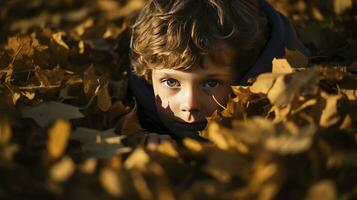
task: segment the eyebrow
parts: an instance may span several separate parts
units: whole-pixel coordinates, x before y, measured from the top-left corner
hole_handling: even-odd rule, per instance
[[[210,74],[204,75],[206,74],[202,75],[206,78],[210,78],[221,77],[229,77],[232,75],[228,74],[220,74],[212,73],[214,74]],[[174,73],[169,73],[165,72],[165,73],[160,74],[160,76],[176,76],[180,77],[183,75]]]

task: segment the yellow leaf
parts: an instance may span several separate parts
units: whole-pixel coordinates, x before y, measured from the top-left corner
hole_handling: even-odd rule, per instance
[[[85,46],[83,41],[82,40],[78,43],[79,53],[82,54],[83,54],[85,50]]]
[[[320,119],[320,125],[323,127],[327,127],[332,125],[338,122],[341,118],[338,112],[338,102],[342,97],[342,95],[329,95],[323,92],[322,95],[326,100],[326,106],[322,112]]]
[[[58,33],[54,33],[52,36],[55,41],[56,42],[61,46],[67,49],[69,49],[68,45],[63,41],[62,36],[66,35],[65,34],[64,32],[56,32]]]
[[[336,188],[333,181],[329,180],[323,180],[316,183],[311,187],[307,193],[307,195],[306,200],[314,200],[318,199],[331,200],[337,200],[337,193]]]
[[[6,160],[10,160],[9,161],[13,159],[14,155],[20,150],[20,146],[17,144],[12,144],[14,143],[6,145],[5,146],[0,152],[0,156]]]
[[[21,36],[9,37],[8,40],[8,47],[14,52],[12,52],[14,57],[16,55],[17,60],[18,59],[20,59],[24,57],[32,57],[34,54],[33,40],[34,39],[27,35],[23,35],[25,36]]]
[[[163,154],[167,155],[171,157],[178,158],[179,156],[179,155],[173,143],[169,141],[165,141],[161,143],[160,144],[158,147],[158,151]]]
[[[186,147],[192,151],[194,151],[198,152],[202,151],[203,148],[201,143],[193,139],[189,138],[184,138],[183,143],[185,146]]]
[[[357,90],[355,89],[343,89],[339,90],[348,98],[348,100],[352,101],[356,101],[357,99]]]
[[[348,9],[352,7],[353,3],[353,1],[351,0],[334,0],[334,10],[337,15],[341,14],[343,12]]]
[[[292,73],[293,71],[293,70],[288,61],[286,60],[288,59],[280,59],[274,58],[272,62],[273,63],[272,70],[273,73]]]
[[[10,124],[8,119],[0,118],[0,145],[2,145],[6,144],[10,141],[12,134],[12,132]]]
[[[275,81],[273,85],[269,90],[267,96],[270,101],[273,105],[281,106],[289,104],[295,96],[300,95],[315,95],[318,90],[318,83],[320,78],[317,67],[311,69],[296,73],[278,77]]]
[[[52,180],[56,182],[63,182],[67,180],[73,173],[75,169],[75,165],[71,158],[67,156],[66,156],[58,162],[53,166],[51,167],[49,171],[49,175],[51,179]]]
[[[127,16],[140,10],[144,7],[145,3],[145,1],[141,0],[130,0],[132,1],[128,1],[128,3],[123,6],[118,10],[115,11],[117,12],[110,12],[108,16],[113,19],[118,18],[126,17]]]
[[[265,147],[271,151],[279,153],[283,155],[299,153],[305,151],[309,149],[312,143],[313,137],[314,132],[315,134],[316,128],[313,126],[306,126],[308,127],[304,127],[297,131],[297,133],[289,135],[290,134],[286,134],[279,136],[272,136],[266,139],[265,142]]]
[[[51,158],[55,159],[60,157],[64,152],[67,146],[71,130],[71,126],[69,122],[65,120],[59,118],[49,130],[49,135],[48,144],[47,149],[48,147],[48,152]]]
[[[108,168],[103,168],[105,169],[102,169],[99,175],[99,180],[104,189],[110,194],[116,197],[117,197],[121,196],[122,192],[121,186],[121,182],[119,178],[117,173],[112,169]]]
[[[133,169],[146,170],[147,166],[148,162],[149,164],[150,159],[147,153],[141,148],[137,148],[132,154],[130,154],[129,158],[125,161],[124,166],[127,169]]]
[[[74,28],[75,33],[76,33],[80,36],[81,36],[85,33],[86,29],[87,29],[93,26],[94,24],[94,19],[92,18],[90,18],[88,19]]]
[[[249,90],[253,93],[258,94],[258,93],[267,94],[269,91],[273,86],[275,81],[278,77],[283,76],[280,74],[266,73],[258,76],[256,80],[250,88],[249,86]]]
[[[17,101],[20,99],[21,95],[20,93],[16,92],[12,94],[12,100],[14,105],[16,105]]]
[[[31,100],[33,100],[35,96],[35,93],[33,92],[24,91],[20,93],[28,99]]]
[[[211,122],[208,126],[208,133],[210,140],[216,144],[219,148],[226,150],[229,148],[229,145],[227,140],[221,132],[221,128],[218,123],[214,122]]]
[[[147,200],[152,200],[154,199],[154,195],[153,194],[150,190],[150,188],[147,182],[146,182],[144,177],[137,171],[132,171],[131,174],[133,182],[133,184],[140,197],[140,199]]]
[[[80,171],[83,173],[89,174],[93,174],[94,173],[97,166],[97,160],[93,158],[88,158],[90,159],[87,159],[84,163],[79,166]]]

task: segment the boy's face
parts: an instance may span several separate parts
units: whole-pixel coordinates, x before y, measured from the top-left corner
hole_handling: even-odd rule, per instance
[[[209,117],[216,110],[222,110],[222,106],[226,106],[231,89],[233,74],[232,66],[226,66],[213,62],[208,56],[204,58],[203,68],[196,68],[184,71],[183,70],[163,69],[153,69],[152,74],[152,82],[155,96],[156,106],[160,119],[166,127],[176,134],[185,137],[203,129],[206,123],[206,117]]]

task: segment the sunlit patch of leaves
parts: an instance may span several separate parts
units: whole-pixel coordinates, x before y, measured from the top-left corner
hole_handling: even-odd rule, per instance
[[[142,146],[146,132],[139,124],[136,114],[137,106],[127,98],[128,49],[130,36],[130,25],[138,11],[146,1],[139,0],[119,1],[110,0],[76,1],[45,0],[31,1],[16,0],[0,2],[0,95],[0,199],[42,198],[47,199],[268,199],[356,199],[357,139],[357,97],[356,54],[351,50],[356,48],[356,39],[352,37],[355,25],[351,24],[351,10],[356,6],[352,0],[316,1],[271,1],[274,6],[293,19],[300,36],[312,52],[312,63],[300,53],[286,48],[286,57],[273,59],[273,73],[262,74],[250,80],[251,86],[233,86],[234,97],[230,100],[224,111],[215,113],[209,118],[207,128],[200,133],[208,142],[184,139],[181,144],[162,143],[156,151],[149,151]]]

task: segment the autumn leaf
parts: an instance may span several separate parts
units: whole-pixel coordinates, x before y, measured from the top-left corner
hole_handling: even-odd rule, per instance
[[[131,149],[122,145],[122,141],[126,136],[120,136],[115,133],[113,128],[105,131],[101,131],[93,129],[82,127],[77,127],[71,135],[71,139],[74,140],[79,141],[82,145],[81,149],[86,156],[87,157],[104,158],[108,158],[114,155],[125,153],[129,152]]]
[[[98,92],[97,100],[97,104],[99,108],[100,109],[104,112],[108,111],[112,105],[111,97],[109,93],[108,87],[109,83],[107,82],[103,85],[101,86]]]
[[[64,157],[59,161],[54,164],[50,169],[49,172],[50,179],[56,182],[62,182],[67,181],[74,172],[75,168],[75,164],[70,157]]]
[[[8,143],[10,141],[12,134],[11,125],[10,127],[9,120],[3,117],[0,117],[0,145],[4,145]]]
[[[65,34],[64,32],[56,32],[58,33],[54,33],[52,36],[55,41],[56,42],[61,46],[67,49],[69,49],[69,46],[64,42],[62,38]]]
[[[56,159],[63,155],[67,146],[71,131],[70,123],[68,121],[62,120],[61,119],[56,121],[52,127],[50,128],[48,133],[49,137],[47,146],[49,155],[52,159]]]
[[[45,127],[49,125],[55,120],[59,118],[67,119],[68,120],[72,119],[76,119],[84,117],[84,115],[80,112],[78,107],[73,106],[51,101],[53,102],[46,102],[33,107],[27,107],[22,110],[22,113],[23,117],[26,117],[34,119],[41,127]]]
[[[116,197],[119,197],[122,193],[121,186],[122,188],[120,179],[117,174],[113,169],[105,168],[101,170],[99,177],[100,182],[103,188],[110,194]]]
[[[350,0],[313,1],[303,0],[293,1],[267,0],[273,7],[290,19],[301,43],[309,49],[311,57],[307,57],[296,49],[285,49],[285,56],[273,59],[272,71],[251,79],[252,86],[233,86],[231,95],[223,111],[216,111],[207,118],[207,127],[198,134],[206,139],[201,141],[188,138],[176,141],[177,144],[162,142],[155,151],[146,151],[145,137],[148,133],[139,119],[141,110],[129,92],[127,74],[130,69],[129,46],[132,26],[147,0],[112,1],[53,1],[38,0],[34,1],[0,1],[1,38],[0,47],[0,115],[5,114],[5,118],[0,117],[0,177],[5,186],[0,188],[0,199],[15,199],[19,196],[29,199],[36,196],[46,199],[160,199],[349,199],[355,199],[355,185],[357,112],[356,97],[357,92],[356,61],[355,18],[354,3]],[[296,44],[289,40],[286,46],[301,46]]]
[[[146,169],[149,162],[150,162],[150,158],[148,154],[141,148],[137,148],[133,153],[132,152],[126,161],[125,160],[124,167],[127,169],[135,169],[144,170]]]
[[[351,8],[353,4],[353,1],[351,0],[334,0],[334,10],[337,15],[341,14],[341,13],[347,9]]]

